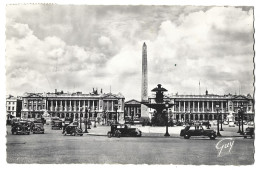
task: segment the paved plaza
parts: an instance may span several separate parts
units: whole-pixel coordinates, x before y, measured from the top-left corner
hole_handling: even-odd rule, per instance
[[[10,126],[7,126],[7,163],[30,163],[49,164],[58,163],[63,164],[80,163],[103,164],[107,163],[112,164],[179,164],[181,165],[186,164],[199,165],[203,164],[212,165],[244,165],[253,164],[254,160],[254,139],[245,139],[236,133],[237,127],[234,128],[224,127],[225,131],[220,133],[227,136],[220,137],[215,140],[211,140],[206,137],[192,137],[188,140],[179,137],[179,132],[182,127],[169,127],[170,137],[162,137],[165,131],[165,127],[138,127],[144,132],[142,137],[131,137],[111,138],[105,137],[109,127],[105,126],[98,126],[89,130],[90,134],[84,134],[82,137],[78,136],[62,136],[62,130],[51,130],[50,125],[45,125],[45,134],[17,135],[11,135],[10,130]],[[221,143],[224,144],[226,138],[235,142],[229,152],[223,150],[219,157],[219,150],[215,146]],[[237,137],[229,137],[234,134]]]

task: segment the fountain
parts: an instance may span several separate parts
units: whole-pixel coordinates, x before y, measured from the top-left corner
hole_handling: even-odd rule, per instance
[[[155,102],[156,103],[142,102],[142,104],[143,104],[150,108],[152,108],[156,110],[156,114],[155,112],[153,119],[152,117],[152,124],[156,126],[162,126],[166,125],[166,132],[165,136],[170,136],[168,132],[168,108],[172,107],[174,104],[169,101],[164,99],[164,95],[163,93],[167,91],[165,88],[163,88],[161,84],[157,84],[159,85],[151,91],[156,93]]]

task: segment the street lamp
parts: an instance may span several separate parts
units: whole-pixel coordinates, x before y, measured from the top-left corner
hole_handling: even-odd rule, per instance
[[[85,110],[85,118],[87,115],[87,118],[86,117],[84,123],[85,125],[85,129],[84,133],[89,133],[87,129],[89,128],[87,128],[88,124],[88,118],[87,114],[88,112],[88,107],[86,105]]]
[[[168,133],[168,113],[169,103],[167,102],[165,103],[166,115],[167,113],[166,119],[167,117],[166,124],[166,132],[164,136],[168,137],[169,136],[171,135]]]
[[[223,121],[223,117],[222,119],[223,115],[221,112],[221,126],[220,131],[224,131],[222,127]]]
[[[219,105],[217,102],[216,106],[217,114],[217,136],[221,136],[221,135],[219,131]]]
[[[237,133],[240,133],[241,134],[242,130],[241,132],[240,125],[241,127],[240,120],[240,116],[241,110],[238,109],[238,121],[239,129]]]
[[[118,113],[117,112],[118,108],[118,104],[115,104],[114,108],[116,112],[116,125],[118,122]]]
[[[208,122],[207,129],[210,129],[209,124],[210,126],[209,119],[209,109],[207,109],[207,111],[208,115],[207,113]]]
[[[240,134],[243,134],[244,132],[243,123],[244,125],[243,121],[244,113],[244,109],[243,102],[240,108],[240,113],[241,119],[242,123],[241,121],[242,125],[242,130]]]
[[[91,129],[90,124],[90,117],[89,112],[90,114],[90,109],[88,109],[88,118],[87,122],[88,126],[87,129]]]

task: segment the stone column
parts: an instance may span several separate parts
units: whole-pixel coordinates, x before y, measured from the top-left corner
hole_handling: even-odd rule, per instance
[[[190,101],[188,101],[188,109],[189,113],[191,111],[190,108],[191,110],[190,105]]]
[[[36,109],[34,110],[38,110],[38,100],[36,100]]]
[[[67,106],[67,100],[65,100],[65,111],[68,111]]]
[[[80,105],[81,101],[79,99],[79,106],[78,104],[79,108],[79,112],[81,112],[81,108]]]
[[[184,103],[184,113],[186,111],[185,106],[185,100]]]
[[[193,112],[195,112],[195,102],[193,100]]]
[[[84,99],[83,108],[84,113],[85,113],[86,109],[86,101]],[[84,114],[84,115],[85,115],[86,114]]]
[[[214,101],[212,101],[212,112],[214,112],[214,106],[213,108],[214,104]]]
[[[57,99],[55,102],[55,111],[59,110],[58,109]]]
[[[76,111],[77,110],[76,101],[75,99],[74,101],[74,111]],[[75,114],[74,115],[75,117]]]
[[[223,101],[221,101],[221,108],[223,114],[224,112],[223,105]]]
[[[198,112],[200,112],[200,104],[198,100]]]
[[[94,104],[95,100],[94,99],[92,105],[93,109],[91,110],[95,110],[95,108]]]
[[[53,100],[51,100],[51,111],[53,111],[53,106],[54,108],[53,104]]]
[[[205,110],[204,111],[205,104],[204,103],[206,102],[202,101],[202,108],[203,106],[202,111],[204,114]]]
[[[71,99],[70,101],[70,109],[68,110],[72,111]]]
[[[64,100],[60,100],[60,105],[61,111],[65,110],[63,108],[62,101]]]
[[[179,100],[179,111],[180,113],[181,106],[181,102]]]
[[[209,101],[207,101],[207,110],[209,110]]]

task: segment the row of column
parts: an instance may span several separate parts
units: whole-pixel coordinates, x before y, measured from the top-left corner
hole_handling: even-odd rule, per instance
[[[50,102],[50,111],[81,111],[85,112],[87,106],[91,111],[96,110],[100,111],[105,110],[111,112],[111,111],[113,112],[115,111],[114,107],[115,105],[115,101],[111,100],[105,100],[107,101],[99,100],[83,100],[83,105],[81,104],[82,102],[82,100],[55,100],[56,101],[52,100]],[[68,107],[67,103],[69,101],[69,105]],[[64,102],[64,107],[63,105]],[[78,105],[77,103],[78,101]],[[59,107],[58,105],[59,103]]]
[[[204,120],[208,120],[209,116],[211,115],[212,119],[214,119],[214,115],[217,116],[217,114],[197,114],[192,114],[193,115],[193,119],[194,121],[196,117],[194,116],[197,115],[198,120]],[[186,119],[186,115],[184,114],[179,114],[178,113],[179,117],[180,120],[183,115],[184,121]],[[173,115],[173,119],[176,120],[177,116],[177,114],[174,114]],[[224,119],[224,114],[220,114],[221,119]],[[187,114],[188,115],[188,119],[191,120],[191,114]],[[206,115],[207,115],[207,119],[206,116]],[[202,115],[202,119],[201,118]]]
[[[129,106],[131,107],[126,106],[125,109],[125,110],[128,114],[127,115],[131,116],[133,111],[134,115],[135,116],[138,114],[136,113],[141,114],[140,111],[140,107],[133,107]]]
[[[39,109],[38,106],[38,101],[40,100],[29,100],[28,99],[26,108],[32,110],[37,110],[46,109],[46,105],[44,101],[42,101],[39,103],[40,107]],[[36,108],[34,108],[35,105]],[[31,109],[30,107],[31,105]],[[23,105],[24,107],[24,104]]]
[[[186,110],[186,101],[181,101],[177,101],[178,106],[178,110],[174,109],[174,111],[179,111],[179,112],[183,111],[184,112],[188,111],[197,112],[216,112],[216,107],[214,107],[215,105],[214,106],[214,101],[211,101],[211,111],[210,108],[209,101],[206,101],[206,109],[205,106],[205,101],[197,101],[197,108],[195,108],[195,101],[187,101],[188,102],[188,106]],[[224,103],[222,100],[220,103],[220,108],[222,112],[226,112],[227,106],[227,102],[225,103],[226,105],[224,110]],[[183,102],[183,109],[181,109],[181,102]],[[200,102],[202,102],[202,106],[201,108],[203,109],[200,109]],[[193,106],[191,109],[191,102],[193,102],[192,105]],[[176,106],[175,108],[177,108]]]

